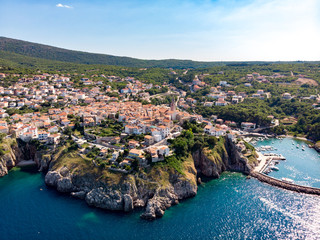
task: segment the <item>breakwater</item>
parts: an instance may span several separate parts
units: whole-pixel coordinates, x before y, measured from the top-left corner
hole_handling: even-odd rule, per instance
[[[275,186],[285,189],[301,193],[311,194],[320,195],[320,189],[318,188],[311,187],[298,185],[297,184],[285,182],[283,181],[258,172],[252,171],[250,174],[251,176],[256,178],[261,181],[269,184]]]

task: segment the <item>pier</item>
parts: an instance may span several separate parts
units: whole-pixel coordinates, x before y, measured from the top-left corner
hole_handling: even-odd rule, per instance
[[[259,181],[267,183],[271,185],[296,192],[309,194],[320,195],[320,188],[309,187],[283,181],[279,179],[264,174],[265,171],[268,167],[271,161],[276,160],[285,160],[285,158],[281,155],[269,153],[265,154],[260,153],[262,152],[257,152],[258,156],[259,164],[251,171],[250,175],[253,177],[257,178]]]
[[[280,154],[276,154],[270,153],[263,154],[260,152],[255,152],[258,154],[258,158],[259,162],[258,166],[255,167],[254,171],[257,172],[262,173],[268,168],[270,163],[273,161],[282,160],[286,160],[286,158]]]
[[[274,178],[262,173],[254,171],[253,170],[250,174],[251,176],[256,178],[262,182],[264,182],[274,186],[289,190],[294,191],[300,193],[312,194],[316,195],[320,195],[320,189],[318,188],[311,187],[299,185],[292,183],[290,183]]]

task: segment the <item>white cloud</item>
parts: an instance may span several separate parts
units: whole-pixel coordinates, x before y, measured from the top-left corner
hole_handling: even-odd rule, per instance
[[[60,3],[59,2],[56,6],[56,7],[65,8],[69,8],[69,9],[74,7],[68,5],[64,5]]]

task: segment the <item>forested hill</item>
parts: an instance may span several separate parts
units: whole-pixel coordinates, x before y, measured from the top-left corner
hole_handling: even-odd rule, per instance
[[[103,54],[98,54],[64,49],[46,45],[8,38],[0,37],[0,50],[3,51],[1,55],[1,59],[21,65],[27,65],[28,63],[23,58],[23,56],[49,60],[85,64],[98,64],[131,67],[150,67],[173,68],[195,68],[210,67],[219,65],[223,65],[226,63],[216,62],[199,62],[188,60],[177,60],[173,59],[161,60],[145,60],[127,57],[121,57]]]

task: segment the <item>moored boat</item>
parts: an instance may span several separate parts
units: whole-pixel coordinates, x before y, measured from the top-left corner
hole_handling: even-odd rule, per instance
[[[281,180],[284,182],[290,183],[294,183],[294,181],[292,179],[283,177]]]

